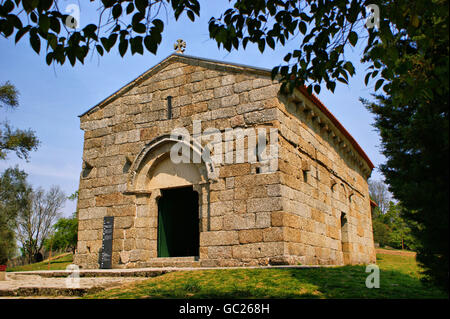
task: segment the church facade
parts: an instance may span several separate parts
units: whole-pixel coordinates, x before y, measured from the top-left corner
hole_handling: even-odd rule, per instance
[[[374,166],[355,140],[317,98],[301,88],[288,95],[279,94],[280,85],[271,79],[271,71],[179,54],[173,54],[79,117],[84,134],[83,167],[80,178],[78,205],[78,245],[74,262],[84,268],[99,268],[100,259],[107,253],[111,268],[175,266],[203,267],[273,265],[335,265],[369,263],[375,262],[370,200],[367,181]],[[109,249],[105,248],[105,218],[113,221]]]

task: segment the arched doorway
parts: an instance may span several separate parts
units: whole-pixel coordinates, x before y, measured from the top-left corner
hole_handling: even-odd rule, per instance
[[[171,160],[171,149],[174,144],[183,142],[168,136],[160,136],[145,146],[135,159],[130,167],[126,193],[135,194],[139,200],[139,211],[149,218],[148,234],[149,242],[148,248],[149,254],[148,262],[154,262],[152,258],[183,257],[200,257],[200,233],[206,229],[209,219],[209,183],[217,175],[214,167],[208,163],[187,161],[176,162]],[[202,147],[191,143],[191,160],[193,152],[202,154]]]

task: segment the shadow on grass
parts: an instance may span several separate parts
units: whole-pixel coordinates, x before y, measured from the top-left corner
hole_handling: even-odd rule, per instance
[[[433,298],[448,298],[447,294],[434,287],[424,285],[419,279],[418,270],[414,259],[391,257],[379,258],[380,274],[380,288],[374,288],[370,289],[366,287],[366,279],[372,273],[366,273],[366,266],[347,266],[327,268],[303,268],[299,269],[285,268],[257,269],[222,269],[172,272],[130,286],[115,288],[92,295],[87,295],[86,298],[103,299],[115,298],[124,299],[139,299],[143,298],[162,299],[170,298],[183,299],[250,299],[254,298],[263,299],[267,298],[276,299],[315,299],[319,298],[344,299],[350,298],[355,299],[365,298],[388,299]]]
[[[424,285],[415,277],[397,270],[380,270],[380,288],[366,288],[366,277],[371,274],[365,272],[366,266],[345,266],[332,268],[294,269],[263,269],[241,270],[244,276],[240,275],[234,270],[219,270],[215,272],[225,272],[224,277],[227,277],[228,284],[224,285],[210,280],[200,278],[184,277],[173,290],[144,289],[146,298],[166,298],[221,299],[273,298],[287,299],[292,298],[304,298],[309,299],[324,298],[328,299],[353,298],[401,299],[412,298],[449,298],[445,294],[433,287]],[[133,294],[127,297],[133,298]]]

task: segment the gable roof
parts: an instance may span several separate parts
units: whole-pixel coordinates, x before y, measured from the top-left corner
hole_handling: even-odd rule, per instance
[[[173,53],[161,61],[153,67],[146,71],[99,103],[95,105],[79,116],[80,118],[88,114],[92,113],[111,102],[141,83],[171,63],[178,62],[189,64],[196,64],[201,63],[206,66],[210,65],[216,68],[219,66],[228,71],[236,71],[262,75],[265,76],[271,76],[271,70],[269,69],[250,66],[242,64],[220,61],[212,59],[203,58],[177,53]],[[315,94],[309,94],[305,86],[298,88],[300,92],[314,104],[328,118],[349,141],[358,153],[367,163],[371,171],[375,167],[361,147],[351,135],[330,111],[324,105]]]

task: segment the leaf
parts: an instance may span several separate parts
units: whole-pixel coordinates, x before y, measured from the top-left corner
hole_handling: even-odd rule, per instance
[[[316,84],[315,86],[314,84],[314,91],[317,93],[315,94],[319,94],[321,89],[320,85]]]
[[[164,25],[163,21],[162,21],[159,19],[154,19],[152,22],[153,24],[159,32],[160,33],[162,33],[164,29]]]
[[[356,72],[355,71],[353,64],[349,61],[348,61],[343,65],[344,69],[348,71],[350,75],[352,75]]]
[[[307,28],[307,26],[305,22],[301,21],[298,26],[299,27],[299,31],[303,34],[306,34]]]
[[[119,53],[121,56],[122,57],[124,56],[128,48],[128,40],[124,38],[121,38],[120,41],[119,46],[118,50],[119,48]]]
[[[146,26],[142,23],[138,23],[133,25],[133,30],[138,33],[145,33],[146,31]]]
[[[278,74],[279,68],[278,66],[277,66],[278,67],[274,67],[271,72],[271,77],[273,81]]]
[[[358,40],[358,36],[356,32],[352,31],[349,34],[348,38],[351,45],[354,46],[356,45]]]
[[[149,35],[144,38],[144,44],[148,51],[154,54],[156,54],[157,50],[157,45],[156,41],[153,40],[152,36]]]
[[[44,15],[40,15],[39,18],[39,26],[41,30],[45,33],[47,33],[50,27],[50,20],[48,16]]]
[[[50,29],[54,31],[57,34],[59,34],[61,29],[60,23],[58,19],[54,17],[51,17],[50,20]]]
[[[52,62],[53,60],[53,52],[49,52],[46,56],[46,62],[49,66]]]
[[[133,3],[129,3],[127,6],[126,11],[127,14],[131,14],[134,10],[135,8]]]
[[[138,10],[139,11],[143,13],[144,13],[146,9],[149,4],[149,1],[147,0],[135,0],[135,5]]]
[[[264,39],[259,39],[258,42],[258,47],[261,53],[263,53],[265,48],[265,43],[266,43]]]
[[[375,91],[376,91],[380,88],[384,81],[384,79],[380,79],[376,82],[375,87]]]
[[[122,7],[120,3],[118,3],[113,7],[112,12],[113,19],[117,19],[121,16],[122,12]]]
[[[330,91],[334,93],[336,85],[336,82],[335,82],[329,81],[331,82],[327,82],[327,87]]]
[[[114,0],[101,0],[105,8],[109,8],[113,6],[114,5],[116,1]]]
[[[104,53],[103,48],[102,46],[98,45],[96,45],[96,48],[97,52],[101,55],[99,56],[103,56]]]
[[[284,58],[283,60],[286,62],[289,62],[292,56],[291,52],[290,54],[289,52]]]
[[[117,40],[118,36],[118,34],[114,33],[115,34],[111,34],[108,39],[108,47],[111,48],[114,46]]]
[[[195,16],[193,12],[189,10],[186,12],[186,13],[188,17],[191,21],[195,21]]]
[[[53,4],[53,0],[40,0],[39,3],[38,7],[40,11],[49,11]]]
[[[250,38],[246,37],[242,40],[242,44],[244,49],[245,50],[248,43],[249,39]]]
[[[272,37],[266,37],[266,41],[268,46],[272,49],[276,48],[275,47],[275,42]]]
[[[6,0],[3,5],[3,10],[4,14],[10,13],[14,8],[14,3],[10,0]]]
[[[30,14],[30,18],[32,22],[36,23],[38,22],[38,18],[36,14],[34,13],[36,12],[31,12]]]
[[[370,72],[366,74],[365,79],[365,85],[367,86],[371,76],[372,72]]]
[[[92,38],[97,38],[96,32],[97,28],[98,27],[94,24],[89,24],[83,28],[84,35],[87,37]]]
[[[143,54],[142,36],[138,36],[134,38],[131,38],[130,41],[130,47],[132,55],[135,53]]]
[[[36,32],[30,32],[30,44],[34,51],[39,54],[40,50],[41,43],[40,40],[39,36],[36,31],[36,29],[31,29],[35,31]]]
[[[104,37],[100,38],[100,40],[103,46],[107,52],[111,49],[110,48],[108,44],[108,38]]]

